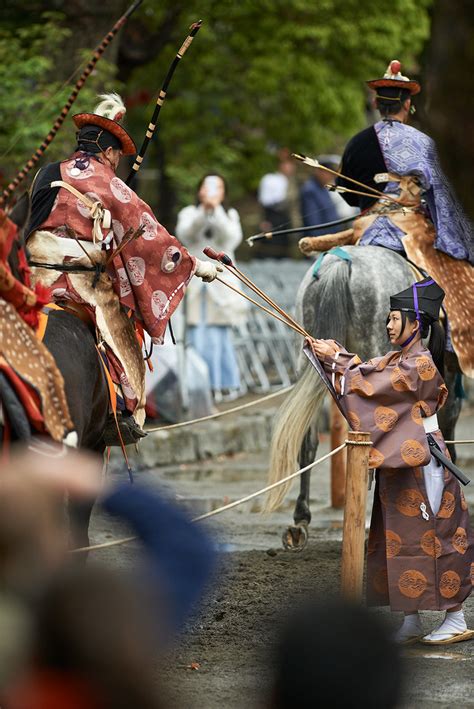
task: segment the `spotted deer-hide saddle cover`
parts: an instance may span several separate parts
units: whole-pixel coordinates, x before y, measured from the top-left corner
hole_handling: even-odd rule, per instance
[[[446,386],[431,357],[431,353],[417,342],[403,357],[399,351],[392,351],[383,356],[363,363],[357,355],[349,353],[339,345],[341,351],[334,357],[327,356],[321,361],[328,378],[341,393],[340,401],[352,430],[370,432],[373,446],[370,452],[369,465],[374,468],[394,469],[411,468],[427,465],[431,457],[422,419],[433,415],[443,406],[448,394]],[[441,434],[436,433],[442,448],[446,450]]]
[[[31,424],[40,433],[48,432],[54,440],[61,442],[69,431],[73,430],[74,426],[70,416],[64,386],[64,380],[51,354],[44,344],[37,339],[34,332],[22,319],[12,305],[0,297],[0,369],[5,374],[20,400]]]

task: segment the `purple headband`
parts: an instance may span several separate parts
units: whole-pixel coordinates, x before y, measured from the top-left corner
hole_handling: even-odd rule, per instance
[[[417,289],[419,288],[426,287],[435,283],[434,279],[430,279],[429,281],[421,283],[414,283],[412,287],[413,293],[414,306],[416,318],[421,327],[421,316],[419,311],[418,300],[418,294]],[[404,347],[409,344],[413,340],[416,335],[416,331],[415,330],[406,341],[401,344],[401,347]]]

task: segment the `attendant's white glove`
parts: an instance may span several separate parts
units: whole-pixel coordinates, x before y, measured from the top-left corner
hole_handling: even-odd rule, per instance
[[[217,278],[219,272],[223,272],[223,267],[217,263],[215,264],[209,261],[202,261],[196,258],[196,268],[195,275],[201,278],[205,282],[211,282]]]

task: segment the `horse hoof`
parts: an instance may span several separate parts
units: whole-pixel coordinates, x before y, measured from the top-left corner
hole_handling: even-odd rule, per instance
[[[306,547],[308,540],[308,534],[307,527],[302,525],[288,527],[283,533],[282,538],[282,542],[284,549],[289,551],[300,552]]]

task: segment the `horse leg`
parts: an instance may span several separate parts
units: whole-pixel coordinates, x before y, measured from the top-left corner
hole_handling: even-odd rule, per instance
[[[64,311],[53,311],[49,318],[44,341],[52,354],[63,376],[68,404],[78,437],[79,447],[90,451],[102,456],[104,451],[103,434],[108,414],[108,391],[106,381],[95,345],[94,338],[87,325],[74,315]],[[84,547],[89,545],[88,529],[94,500],[82,502],[68,501],[67,510],[69,514],[71,542],[73,547]]]
[[[70,529],[71,549],[80,548],[89,546],[89,537],[88,532],[91,514],[94,504],[94,500],[81,501],[73,500],[69,500],[68,505],[69,525]],[[79,556],[85,561],[87,557],[85,553]]]
[[[462,398],[457,391],[461,383],[461,379],[462,375],[456,355],[450,352],[446,352],[444,361],[445,367],[444,379],[448,390],[448,397],[444,405],[438,415],[440,428],[446,440],[455,440],[455,428],[462,406]],[[456,462],[456,453],[454,444],[447,444],[453,462]]]
[[[282,539],[284,547],[289,550],[296,551],[300,551],[305,548],[308,538],[308,533],[307,529],[311,521],[310,502],[310,485],[311,469],[301,474],[300,479],[300,491],[297,499],[293,517],[294,521],[294,526],[290,526],[283,534]],[[317,425],[313,421],[305,436],[300,451],[298,461],[301,469],[311,463],[315,460],[317,450],[319,442]]]

